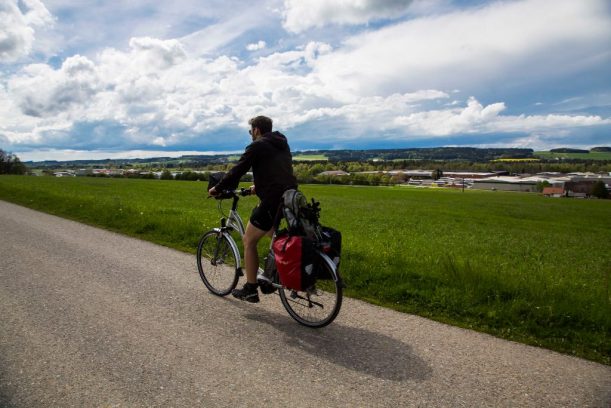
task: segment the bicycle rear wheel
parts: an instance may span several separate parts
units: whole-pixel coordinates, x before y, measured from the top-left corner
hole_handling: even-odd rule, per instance
[[[299,323],[308,327],[317,328],[323,327],[331,323],[337,316],[341,308],[343,293],[341,280],[338,275],[337,281],[331,280],[318,280],[314,286],[303,291],[297,291],[284,288],[279,290],[279,294],[283,305],[292,318],[293,318]],[[331,268],[322,257],[318,256],[317,261],[317,267],[323,268],[327,276],[333,276]]]
[[[203,235],[199,242],[197,252],[197,263],[200,276],[203,282],[212,293],[219,296],[226,296],[236,287],[239,277],[237,266],[239,265],[239,255],[235,250],[235,246],[231,244],[230,239],[227,235],[217,231],[211,230]]]

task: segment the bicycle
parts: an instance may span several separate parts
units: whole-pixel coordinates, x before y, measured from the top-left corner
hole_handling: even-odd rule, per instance
[[[238,202],[240,197],[252,195],[249,189],[223,191],[217,199],[221,218],[220,227],[211,229],[203,234],[198,244],[197,253],[198,271],[203,282],[210,292],[221,297],[228,295],[237,285],[239,278],[243,275],[240,252],[231,232],[236,232],[242,238],[245,230],[243,222],[237,211]],[[266,275],[271,277],[271,286],[276,289],[284,307],[292,318],[302,325],[314,328],[324,327],[333,321],[340,311],[343,295],[343,284],[337,266],[325,252],[329,244],[320,239],[315,242],[316,259],[315,268],[322,275],[331,279],[319,280],[312,286],[303,291],[288,289],[281,284],[276,268],[272,248],[280,222],[280,219],[276,224],[270,245],[269,253],[264,262]],[[222,200],[232,198],[232,206],[227,218],[222,211]],[[259,273],[263,272],[263,268],[259,268]]]

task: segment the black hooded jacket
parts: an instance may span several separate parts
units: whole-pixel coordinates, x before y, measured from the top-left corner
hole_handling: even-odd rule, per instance
[[[223,178],[216,186],[217,191],[236,188],[241,177],[252,167],[256,195],[261,199],[262,203],[271,206],[276,206],[280,203],[281,197],[284,191],[291,188],[297,188],[297,182],[292,169],[292,157],[286,137],[278,131],[267,133],[246,147],[245,151],[237,163]]]

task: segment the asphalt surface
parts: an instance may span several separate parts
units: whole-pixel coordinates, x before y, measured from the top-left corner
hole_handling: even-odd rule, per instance
[[[210,295],[199,279],[194,256],[0,201],[0,407],[261,407],[487,407],[611,407],[611,367],[511,342],[347,299],[338,318],[327,328],[315,330],[299,326],[284,310],[277,295],[266,296],[256,305]]]

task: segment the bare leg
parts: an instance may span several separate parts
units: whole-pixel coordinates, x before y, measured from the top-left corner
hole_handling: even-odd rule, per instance
[[[259,264],[259,259],[257,245],[261,238],[269,232],[260,229],[248,222],[243,238],[244,250],[244,256],[246,271],[247,282],[252,283],[257,283],[257,275]]]

